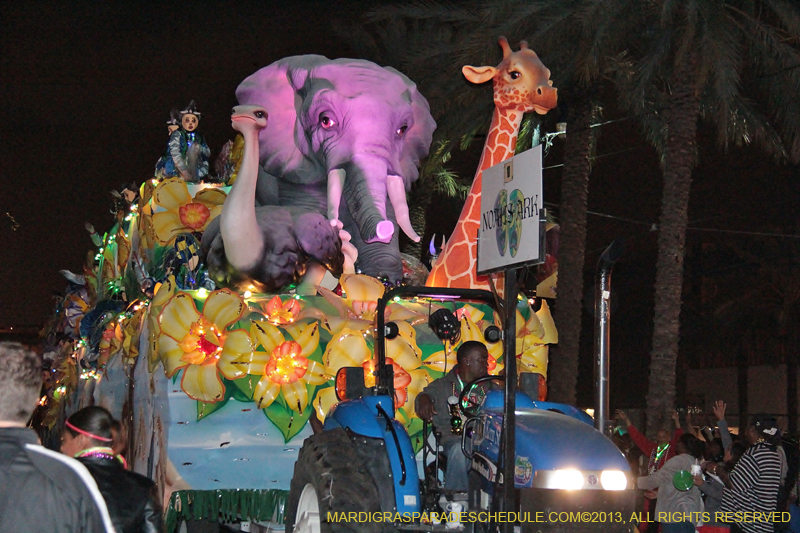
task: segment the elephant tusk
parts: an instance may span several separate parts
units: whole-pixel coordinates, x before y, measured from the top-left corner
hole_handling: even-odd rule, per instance
[[[328,173],[327,190],[327,201],[328,199],[327,214],[329,220],[339,220],[339,210],[346,174],[344,169],[333,169]]]
[[[397,223],[404,233],[415,242],[420,242],[420,237],[414,230],[410,222],[409,211],[406,199],[405,185],[401,176],[391,175],[387,175],[387,188],[388,196],[393,206]]]

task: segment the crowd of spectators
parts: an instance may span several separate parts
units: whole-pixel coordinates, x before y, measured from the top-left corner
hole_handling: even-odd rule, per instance
[[[700,533],[765,533],[792,531],[789,519],[790,510],[798,499],[798,443],[783,438],[775,417],[757,414],[736,436],[731,433],[725,420],[726,404],[718,400],[712,408],[714,419],[709,424],[699,425],[701,421],[688,412],[682,424],[677,412],[673,413],[674,428],[659,430],[655,441],[649,440],[633,425],[625,412],[617,410],[618,433],[616,440],[629,459],[638,488],[644,491],[644,505],[639,532],[692,533],[696,530]]]

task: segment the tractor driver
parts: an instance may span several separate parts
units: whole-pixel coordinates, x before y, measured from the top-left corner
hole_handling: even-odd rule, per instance
[[[416,412],[422,419],[433,423],[436,430],[441,432],[441,441],[447,460],[445,476],[445,489],[463,492],[468,490],[468,477],[469,463],[461,448],[461,436],[453,432],[449,409],[448,398],[454,396],[458,398],[465,385],[480,377],[488,375],[488,352],[486,346],[478,341],[466,341],[457,349],[457,364],[444,376],[433,381],[417,396],[415,404]],[[480,402],[486,391],[479,386],[474,388],[470,397],[473,401]]]

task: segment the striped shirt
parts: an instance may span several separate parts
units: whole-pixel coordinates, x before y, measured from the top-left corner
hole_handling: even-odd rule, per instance
[[[749,514],[743,521],[735,523],[746,533],[773,533],[772,513],[777,512],[777,500],[781,477],[781,461],[780,456],[776,449],[762,442],[751,446],[742,456],[730,474],[730,479],[733,489],[724,488],[720,512],[731,513],[739,512],[754,513],[763,513],[763,519],[753,519],[757,515]]]

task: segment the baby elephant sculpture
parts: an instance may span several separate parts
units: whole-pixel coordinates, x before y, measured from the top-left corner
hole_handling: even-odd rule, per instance
[[[417,178],[420,159],[427,155],[436,125],[430,113],[428,104],[409,79],[394,69],[381,67],[368,61],[349,59],[330,60],[322,56],[308,55],[282,59],[258,71],[243,81],[235,92],[241,106],[259,106],[267,113],[267,124],[258,134],[260,172],[254,195],[235,199],[236,210],[251,210],[239,232],[223,233],[224,253],[230,257],[254,253],[252,242],[255,234],[261,234],[267,242],[276,231],[283,231],[285,224],[292,224],[290,234],[300,241],[307,230],[296,227],[299,222],[312,227],[312,240],[326,247],[329,234],[349,234],[358,254],[355,268],[366,274],[386,277],[393,281],[403,279],[397,226],[415,241],[419,239],[410,224],[406,193]],[[291,219],[271,220],[257,206],[279,206],[292,212]],[[326,217],[326,224],[301,219],[303,213]],[[331,250],[325,249],[321,255],[330,265]],[[274,281],[262,278],[257,281],[274,286]],[[225,207],[234,201],[233,191]],[[299,244],[297,250],[308,252]]]

